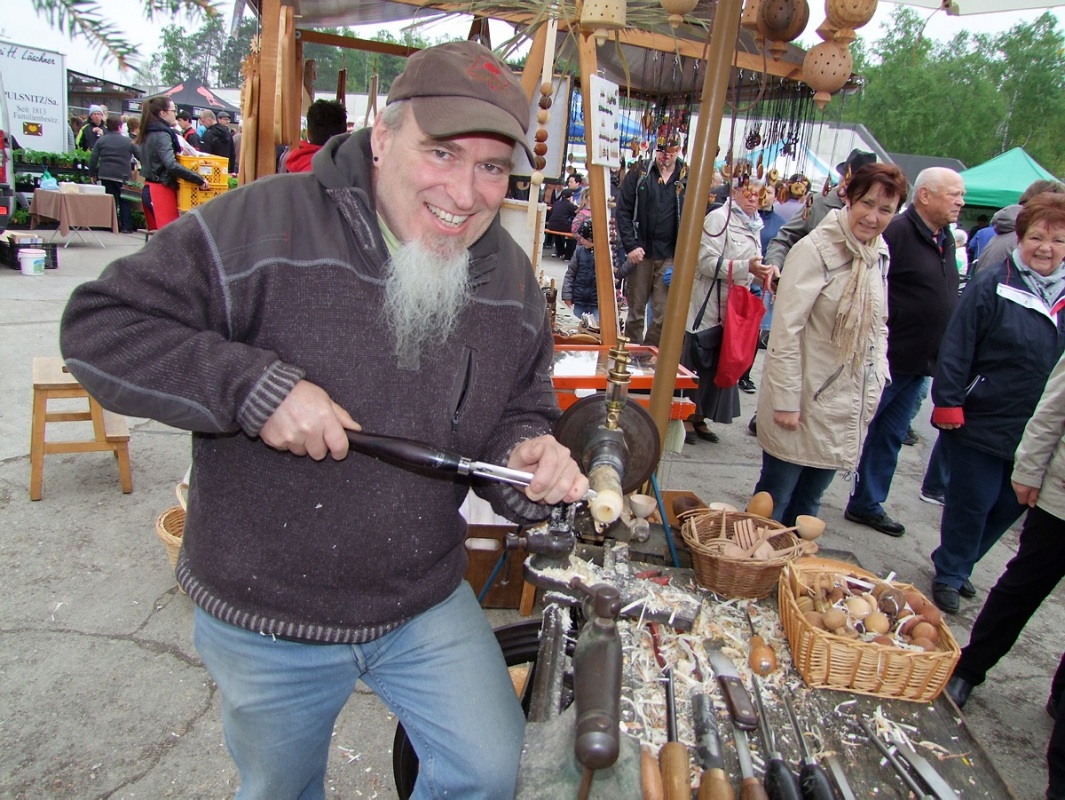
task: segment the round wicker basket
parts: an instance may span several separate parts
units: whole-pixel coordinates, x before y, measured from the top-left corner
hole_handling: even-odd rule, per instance
[[[802,554],[797,546],[802,541],[777,521],[744,512],[718,511],[704,511],[685,516],[682,526],[682,537],[690,550],[696,579],[701,586],[727,598],[761,598],[772,594],[777,585],[781,571],[785,565]],[[764,560],[728,557],[722,554],[722,545],[732,539],[734,528],[741,520],[750,520],[759,528],[782,530],[767,540],[775,551],[789,550],[788,554]]]
[[[156,520],[156,532],[166,549],[171,566],[175,570],[181,546],[186,516],[186,510],[180,506],[174,506],[163,512]]]

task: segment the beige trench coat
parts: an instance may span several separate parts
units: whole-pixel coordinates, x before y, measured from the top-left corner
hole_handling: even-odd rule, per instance
[[[1021,441],[1016,452],[1012,480],[1027,486],[1039,488],[1040,492],[1036,506],[1060,519],[1065,519],[1065,356],[1052,371],[1036,409],[1026,427]]]
[[[814,232],[796,244],[787,257],[780,280],[760,386],[757,428],[759,443],[767,453],[790,463],[819,468],[855,470],[867,430],[888,378],[886,277],[888,268],[887,244],[879,237],[880,264],[871,284],[875,316],[879,321],[875,334],[861,345],[865,354],[856,370],[838,354],[830,339],[840,300],[850,278],[852,259],[832,212]],[[773,423],[773,411],[800,411],[799,429],[791,432]]]

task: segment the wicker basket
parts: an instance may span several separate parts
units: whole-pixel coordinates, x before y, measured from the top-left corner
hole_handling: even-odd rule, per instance
[[[800,556],[800,552],[792,551],[792,555],[764,560],[729,558],[720,553],[720,545],[731,537],[735,524],[742,519],[751,519],[760,527],[784,530],[782,523],[745,512],[713,511],[701,511],[685,515],[681,528],[682,536],[691,553],[693,567],[698,584],[726,598],[761,598],[770,595],[776,587],[782,568],[791,560]],[[800,540],[790,532],[785,531],[767,540],[777,552],[797,546]]]
[[[165,546],[172,570],[176,570],[177,561],[182,543],[186,517],[188,484],[181,482],[176,487],[176,494],[180,504],[164,511],[156,520],[156,533]]]
[[[790,645],[794,664],[807,683],[812,687],[842,690],[879,697],[929,703],[942,692],[960,656],[960,648],[944,621],[939,624],[938,649],[933,652],[917,651],[846,638],[814,627],[805,619],[797,604],[801,588],[821,573],[848,575],[872,581],[880,581],[873,574],[847,563],[813,557],[792,564],[780,574],[778,598],[780,618]],[[908,584],[892,583],[896,588],[908,592],[917,591]]]
[[[163,512],[156,520],[156,532],[166,548],[167,553],[172,569],[176,570],[176,566],[181,545],[186,516],[186,511],[180,506],[174,506]]]

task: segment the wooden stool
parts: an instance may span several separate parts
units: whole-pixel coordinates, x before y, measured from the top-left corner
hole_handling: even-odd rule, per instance
[[[44,455],[51,453],[113,451],[118,462],[121,489],[125,494],[133,491],[128,447],[130,436],[125,417],[103,409],[69,372],[61,357],[34,357],[32,365],[34,396],[31,439],[31,453],[30,500],[39,500],[42,496]],[[45,424],[51,422],[89,421],[93,423],[94,439],[89,441],[73,441],[45,442]],[[47,405],[49,399],[84,398],[88,400],[88,410],[67,412],[48,412]]]

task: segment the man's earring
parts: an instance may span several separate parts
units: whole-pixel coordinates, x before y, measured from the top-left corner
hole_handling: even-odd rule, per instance
[[[375,163],[379,162],[379,157],[375,155],[372,160]]]

